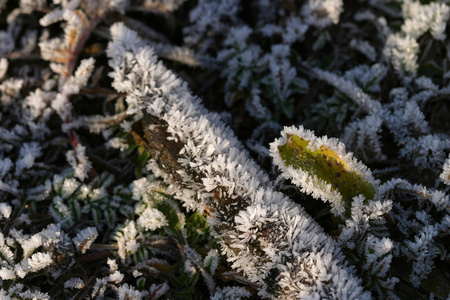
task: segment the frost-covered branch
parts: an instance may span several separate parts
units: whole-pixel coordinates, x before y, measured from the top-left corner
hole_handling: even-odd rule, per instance
[[[145,144],[153,159],[149,166],[154,173],[162,176],[174,184],[173,190],[177,198],[184,201],[186,207],[202,211],[208,215],[208,220],[228,260],[236,270],[241,271],[251,281],[259,286],[259,296],[266,297],[296,298],[309,296],[320,297],[370,298],[342,259],[342,255],[334,242],[326,236],[302,208],[278,192],[274,191],[267,176],[250,158],[229,128],[221,121],[218,115],[207,111],[191,93],[185,84],[158,62],[151,49],[142,44],[135,33],[119,23],[112,26],[111,31],[113,39],[108,48],[114,86],[118,91],[127,93],[128,111],[137,121],[143,117],[142,133],[135,129],[139,141]]]

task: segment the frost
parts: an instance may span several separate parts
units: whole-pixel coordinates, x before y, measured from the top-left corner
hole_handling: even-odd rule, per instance
[[[14,270],[9,269],[6,267],[2,267],[0,270],[0,277],[1,279],[6,281],[7,280],[11,280],[16,278],[16,274],[15,274]]]
[[[19,92],[23,85],[23,80],[21,79],[8,79],[1,82],[0,87],[0,91],[1,93],[0,98],[0,102],[4,107],[12,105],[14,100],[18,98],[20,96]]]
[[[350,46],[356,50],[363,54],[372,61],[376,61],[376,51],[372,45],[371,45],[366,41],[362,40],[352,39],[350,43]]]
[[[444,40],[446,37],[445,31],[447,22],[450,16],[450,8],[443,3],[431,3],[423,6],[420,2],[411,0],[405,0],[402,6],[402,10],[405,21],[404,25],[402,25],[402,31],[408,35],[416,39],[429,30],[435,39],[440,40]]]
[[[304,24],[300,18],[292,17],[286,22],[286,30],[283,34],[283,41],[286,43],[291,44],[297,41],[301,41],[304,39],[304,35],[308,29],[309,27],[308,25]]]
[[[140,216],[137,220],[137,225],[141,226],[142,227],[146,229],[144,230],[155,230],[157,229],[168,225],[168,222],[166,218],[163,213],[156,209],[152,208],[147,208],[143,212],[142,211]]]
[[[0,218],[4,219],[8,219],[10,216],[12,211],[12,207],[6,203],[0,203]]]
[[[4,77],[8,68],[8,60],[4,58],[1,58],[0,61],[0,79],[1,81]]]
[[[49,253],[36,253],[31,256],[31,257],[26,259],[20,264],[16,265],[14,269],[16,273],[20,278],[24,278],[28,273],[33,273],[38,271],[49,266],[54,263],[52,258]]]
[[[410,75],[415,76],[418,68],[417,62],[418,56],[419,46],[415,39],[409,35],[403,36],[397,33],[396,34],[390,35],[387,40],[383,52],[383,54],[390,59],[396,71],[403,75]]]
[[[195,203],[186,189],[178,190],[179,197],[189,205],[200,208],[215,205],[210,192],[215,191],[225,197],[235,199],[237,205],[245,205],[236,222],[242,222],[238,231],[223,231],[218,238],[231,237],[236,240],[230,244],[222,243],[223,251],[237,270],[241,270],[254,282],[262,285],[260,296],[269,296],[268,287],[262,284],[272,268],[281,270],[286,262],[287,254],[296,256],[305,247],[312,250],[313,245],[307,241],[318,240],[313,247],[321,247],[315,255],[325,258],[336,267],[336,280],[333,284],[345,282],[353,288],[342,291],[342,295],[346,294],[359,295],[364,298],[369,296],[359,286],[358,280],[353,277],[340,262],[339,250],[333,246],[333,242],[323,235],[309,217],[297,206],[293,205],[291,201],[268,187],[267,177],[250,159],[230,131],[218,120],[217,115],[207,112],[189,92],[185,85],[159,63],[153,55],[150,48],[141,46],[139,40],[132,44],[122,44],[123,36],[133,35],[121,24],[114,24],[111,29],[115,38],[108,48],[108,54],[111,58],[110,63],[115,72],[110,74],[119,90],[128,92],[129,114],[137,114],[136,107],[145,108],[148,102],[141,101],[143,94],[161,103],[159,110],[154,110],[150,104],[147,112],[162,117],[167,124],[167,131],[172,134],[185,145],[182,152],[184,157],[178,161],[186,168],[202,173],[205,192],[199,194],[201,203]],[[124,228],[122,237],[118,240],[120,257],[125,258],[125,251],[135,251],[137,247],[135,223],[131,222]],[[262,238],[262,233],[270,239],[262,245],[263,258],[251,256],[248,250],[242,249],[243,239],[252,243]],[[234,215],[227,209],[217,207],[210,224],[216,229],[221,222],[234,222]],[[132,73],[125,73],[117,67],[125,64],[131,67]],[[258,231],[248,228],[249,222],[260,227]],[[312,224],[300,232],[301,224]],[[288,232],[287,240],[277,240]],[[315,283],[311,281],[312,287],[305,292],[315,290]],[[297,260],[294,267],[300,266],[303,260]],[[260,215],[265,217],[260,221],[253,218]],[[282,281],[285,286],[290,285],[290,280]],[[202,265],[194,258],[193,265]],[[293,281],[298,275],[291,273]],[[146,74],[138,77],[131,74]],[[191,189],[198,190],[194,183]],[[293,292],[292,297],[301,295]],[[143,82],[138,78],[147,78]],[[277,228],[283,231],[277,233]],[[269,237],[275,238],[272,242]],[[184,121],[189,118],[189,122]]]
[[[0,0],[0,299],[114,298],[125,299],[205,298],[218,299],[446,299],[450,294],[448,279],[450,216],[450,144],[447,100],[450,95],[447,30],[450,13],[449,3],[406,0],[395,3],[383,0],[354,3],[338,0],[282,1],[209,0],[94,0]]]
[[[75,246],[80,252],[84,254],[85,253],[87,249],[89,249],[91,245],[98,236],[97,228],[93,227],[87,227],[77,234],[77,235],[73,240]]]
[[[66,156],[68,161],[73,168],[74,169],[74,173],[76,177],[83,181],[87,178],[89,170],[92,168],[91,163],[85,153],[86,148],[80,144],[77,146],[75,150],[72,150],[68,151]]]
[[[325,71],[316,68],[313,70],[319,78],[325,81],[338,89],[349,96],[356,103],[364,110],[370,112],[374,112],[380,110],[381,106],[380,103],[374,100],[366,93],[359,87],[351,81],[347,79]]]
[[[72,278],[64,283],[64,287],[66,288],[77,289],[81,289],[85,286],[85,282],[82,279],[78,278]]]
[[[123,232],[118,236],[117,241],[119,249],[119,256],[122,260],[126,260],[127,254],[126,256],[127,251],[134,253],[137,251],[140,245],[135,238],[139,238],[135,223],[136,222],[132,221],[130,223],[123,228]]]
[[[0,31],[0,55],[4,56],[3,55],[13,50],[15,45],[14,46],[14,42],[13,38],[9,32],[5,31]]]
[[[215,293],[211,298],[211,300],[219,300],[234,299],[238,300],[250,298],[251,294],[244,288],[240,287],[227,287],[223,288],[218,288]]]
[[[218,251],[214,249],[213,249],[211,250],[210,250],[204,260],[204,265],[207,270],[208,268],[208,270],[210,274],[214,274],[218,266],[220,257]]]
[[[0,290],[0,297],[7,299],[7,300],[12,299],[16,299],[20,297],[22,299],[45,300],[49,300],[51,299],[49,295],[47,293],[43,293],[37,290],[33,289],[28,289],[24,290],[24,285],[20,283],[16,283],[8,288],[7,290],[1,289]]]
[[[28,258],[34,251],[36,249],[42,245],[43,243],[42,235],[36,234],[27,239],[22,241],[20,241],[22,249],[23,249],[23,256],[24,258]]]
[[[121,285],[118,289],[118,299],[121,300],[129,299],[130,300],[138,300],[142,299],[142,297],[141,292],[140,292],[127,284],[123,284],[125,285]]]
[[[170,289],[169,285],[166,283],[162,283],[164,284],[155,285],[157,284],[152,284],[150,287],[149,294],[154,298],[152,299],[157,299],[161,297],[167,293]]]
[[[352,157],[351,153],[345,153],[345,145],[334,139],[328,139],[326,136],[321,138],[315,137],[313,132],[306,130],[302,127],[297,128],[293,127],[285,127],[282,133],[282,137],[271,144],[271,155],[274,160],[274,164],[280,168],[284,177],[292,180],[294,184],[300,187],[303,192],[310,194],[317,199],[321,198],[324,202],[330,202],[332,206],[332,212],[338,215],[342,215],[348,207],[348,199],[363,193],[368,197],[374,197],[376,183],[367,167]],[[308,160],[313,160],[315,164],[309,163]]]
[[[439,177],[445,184],[450,185],[450,157],[448,158],[447,158],[443,166],[443,170]]]
[[[339,21],[339,17],[343,9],[343,2],[340,0],[308,0],[307,4],[304,5],[301,12],[302,16],[306,19],[306,23],[315,26],[320,27],[324,27],[328,26],[332,24],[337,24]]]
[[[239,10],[240,5],[238,0],[212,1],[202,0],[197,7],[190,12],[189,19],[196,24],[185,28],[184,31],[186,34],[184,38],[186,44],[198,47],[202,42],[206,45],[200,48],[200,52],[204,51],[205,51],[212,41],[208,36],[214,36],[214,34],[223,34],[227,30],[229,25],[228,22],[222,21],[229,19],[232,23],[232,24],[236,22],[236,15]]]

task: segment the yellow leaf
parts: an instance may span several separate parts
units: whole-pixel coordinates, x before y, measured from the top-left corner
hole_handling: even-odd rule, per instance
[[[318,138],[310,131],[300,128],[290,128],[285,128],[285,139],[281,142],[275,143],[277,153],[281,161],[273,161],[280,166],[286,178],[292,179],[293,183],[302,187],[302,191],[306,192],[316,198],[320,198],[324,201],[332,203],[334,209],[333,213],[340,215],[343,213],[349,217],[352,199],[359,195],[363,195],[367,199],[373,199],[375,195],[374,181],[371,174],[364,165],[356,161],[351,154],[346,154],[343,149],[345,148],[343,144],[334,139],[322,138]],[[273,157],[274,149],[271,149]],[[295,132],[300,133],[299,136]]]

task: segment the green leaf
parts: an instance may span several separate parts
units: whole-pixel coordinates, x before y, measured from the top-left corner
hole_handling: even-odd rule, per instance
[[[145,289],[146,278],[145,277],[141,277],[137,279],[137,289],[140,291],[144,291]]]
[[[205,218],[201,214],[197,213],[192,213],[186,221],[187,236],[188,244],[195,248],[199,244],[209,237],[208,233],[209,229],[208,223],[207,223]]]
[[[285,140],[273,143],[271,151],[275,159],[275,163],[281,168],[285,177],[292,179],[293,183],[301,187],[303,191],[315,197],[332,203],[332,213],[340,215],[345,212],[345,215],[349,215],[353,197],[362,195],[367,199],[373,199],[375,195],[374,181],[366,166],[355,160],[351,154],[344,153],[345,146],[335,139],[322,138],[318,138],[309,130],[290,128],[285,128]],[[279,155],[279,160],[278,162],[277,155]]]
[[[116,220],[116,216],[115,211],[114,211],[109,208],[108,208],[104,210],[104,215],[106,219],[108,227],[112,229],[115,227]]]
[[[167,201],[161,201],[155,203],[155,208],[162,212],[166,218],[169,224],[166,228],[169,232],[169,234],[173,235],[180,243],[185,243],[182,231],[183,229],[183,225],[184,225],[180,220],[177,213],[176,208],[171,205],[172,204]]]
[[[92,213],[92,217],[94,221],[97,226],[101,225],[101,215],[98,209],[96,208],[92,208],[91,213]]]
[[[76,222],[80,220],[81,214],[81,208],[79,202],[76,200],[74,200],[69,203],[72,214],[73,220]]]

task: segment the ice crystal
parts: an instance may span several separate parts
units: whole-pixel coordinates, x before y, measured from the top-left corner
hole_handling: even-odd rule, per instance
[[[448,237],[450,230],[450,143],[448,128],[449,65],[446,46],[449,3],[404,0],[399,3],[373,0],[355,5],[345,0],[274,1],[212,0],[189,1],[181,0],[100,0],[0,1],[0,299],[116,298],[121,299],[203,298],[208,299],[371,299],[447,298],[450,293],[448,282]]]
[[[210,221],[212,226],[218,230],[221,222],[242,224],[235,231],[223,231],[218,236],[222,240],[223,251],[236,269],[242,271],[254,282],[262,286],[259,293],[262,297],[271,295],[264,282],[273,268],[287,273],[291,279],[280,281],[281,289],[290,292],[286,295],[296,297],[303,293],[310,294],[319,289],[319,281],[311,282],[312,286],[303,292],[288,289],[298,276],[294,269],[301,266],[303,260],[299,255],[292,271],[283,270],[287,258],[284,253],[300,253],[302,248],[317,249],[318,245],[324,245],[313,252],[319,259],[324,258],[337,269],[334,284],[344,281],[348,285],[348,289],[341,290],[342,295],[357,295],[369,297],[360,287],[358,282],[344,266],[339,264],[340,254],[331,241],[319,231],[302,209],[295,205],[288,199],[267,187],[267,176],[248,158],[240,145],[229,130],[217,119],[217,115],[207,112],[195,97],[191,96],[185,85],[157,61],[150,48],[143,46],[138,40],[133,44],[123,44],[123,36],[134,35],[122,24],[116,24],[111,28],[112,34],[115,38],[108,48],[110,63],[114,71],[111,75],[116,88],[129,93],[127,100],[130,104],[129,113],[138,115],[136,108],[144,109],[148,112],[164,119],[167,124],[167,131],[173,135],[173,139],[183,142],[181,165],[202,174],[206,193],[199,193],[201,203],[196,203],[186,188],[177,191],[178,197],[188,205],[203,210],[208,206],[214,206],[211,197],[211,192],[216,190],[225,197],[241,201],[246,208],[236,215],[230,214],[229,209],[216,206],[216,210]],[[119,242],[123,256],[126,250],[135,251],[136,236],[134,223],[130,222]],[[253,256],[249,249],[242,249],[242,239],[259,246],[265,255],[263,259]],[[147,95],[160,105],[156,108],[152,102],[141,101],[143,95]],[[257,241],[265,231],[268,241],[262,244]],[[125,73],[118,66],[131,66],[130,73]],[[235,240],[230,245],[223,240],[230,237]],[[320,244],[310,245],[311,239],[319,240]],[[252,226],[263,226],[252,234]],[[286,240],[272,240],[270,239],[286,236]],[[133,74],[143,74],[144,67],[146,76],[137,77]],[[257,217],[265,215],[262,221],[258,221]],[[189,188],[198,191],[195,184]],[[324,296],[332,291],[327,289]],[[283,231],[278,232],[276,227]],[[185,122],[188,117],[190,122]],[[180,102],[180,96],[184,101]]]

